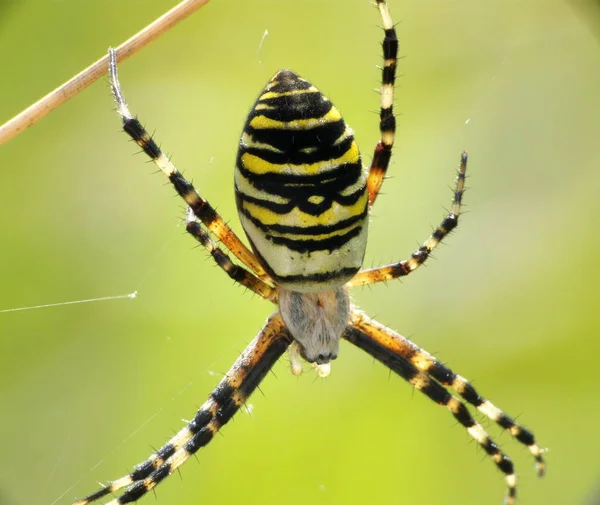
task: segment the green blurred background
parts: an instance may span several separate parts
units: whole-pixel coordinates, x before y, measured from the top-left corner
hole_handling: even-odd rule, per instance
[[[521,504],[584,504],[600,478],[598,297],[600,240],[596,224],[600,207],[600,58],[598,4],[558,0],[390,1],[401,42],[397,143],[390,174],[374,212],[366,265],[405,258],[443,217],[460,151],[470,151],[468,207],[458,231],[423,269],[406,280],[355,292],[357,305],[426,348],[474,382],[482,393],[533,430],[543,446],[548,447],[548,477],[537,480],[528,451],[487,421],[482,421],[516,463]],[[138,292],[137,298],[0,314],[0,504],[64,505],[97,489],[97,482],[119,477],[161,444],[190,417],[264,321],[272,308],[229,281],[183,231],[183,206],[121,131],[106,81],[100,81],[0,149],[0,310]],[[350,345],[344,344],[328,380],[291,376],[284,358],[251,401],[252,415],[240,413],[215,441],[173,477],[143,503],[358,504],[447,505],[502,504],[503,477],[452,417]],[[121,79],[130,104],[177,164],[239,232],[231,184],[236,147],[246,113],[268,79],[281,67],[291,67],[329,95],[353,127],[367,161],[378,138],[377,111],[381,32],[377,11],[365,0],[247,1],[216,0],[121,66]],[[174,0],[39,1],[6,2],[0,12],[0,121],[6,120],[171,8]]]

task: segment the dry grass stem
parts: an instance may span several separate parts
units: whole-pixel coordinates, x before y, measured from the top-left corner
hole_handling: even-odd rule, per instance
[[[0,127],[0,145],[16,136],[34,124],[50,112],[83,90],[98,79],[106,74],[108,70],[108,54],[100,59],[8,121]],[[116,49],[118,61],[123,61],[210,1],[211,0],[184,0],[176,6],[123,43]]]

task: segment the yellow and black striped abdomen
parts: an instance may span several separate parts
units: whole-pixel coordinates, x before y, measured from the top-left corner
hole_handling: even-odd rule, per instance
[[[249,115],[241,138],[235,170],[235,187],[238,210],[242,224],[255,252],[264,267],[277,282],[288,289],[305,292],[331,289],[349,280],[361,267],[366,244],[368,219],[367,170],[363,167],[353,133],[332,103],[311,84],[289,70],[281,70],[269,81]]]

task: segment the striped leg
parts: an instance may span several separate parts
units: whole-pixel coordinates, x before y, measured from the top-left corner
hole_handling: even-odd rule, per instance
[[[276,303],[278,299],[278,290],[242,267],[233,263],[227,254],[224,253],[210,237],[208,233],[203,229],[196,219],[192,210],[188,206],[186,230],[191,235],[209,252],[219,267],[228,274],[230,278],[267,300]]]
[[[109,51],[110,61],[109,66],[110,84],[117,106],[117,110],[122,119],[124,129],[169,179],[178,193],[192,210],[198,219],[245,265],[262,278],[268,280],[269,278],[255,256],[241,241],[207,201],[202,198],[192,185],[183,176],[164,154],[136,117],[131,114],[121,90],[118,78],[116,55],[115,51],[112,47]]]
[[[424,263],[431,253],[452,230],[457,226],[459,217],[464,189],[464,184],[466,176],[467,162],[467,153],[463,151],[458,171],[451,212],[447,216],[422,246],[411,255],[410,259],[389,265],[363,270],[354,276],[347,284],[348,287],[362,286],[382,281],[385,281],[408,275]]]
[[[392,148],[394,143],[396,123],[393,111],[394,91],[397,63],[398,41],[387,3],[383,0],[377,0],[377,6],[381,14],[385,36],[382,44],[384,60],[382,71],[382,82],[380,90],[380,127],[381,139],[376,146],[367,182],[369,197],[369,206],[372,207],[383,183],[384,178],[390,161]]]
[[[73,505],[86,505],[127,486],[130,486],[121,496],[109,502],[108,505],[121,505],[136,501],[176,470],[201,448],[209,443],[220,428],[228,422],[248,398],[289,345],[291,340],[279,313],[275,313],[267,322],[255,339],[251,342],[188,425],[179,431],[171,440],[135,469],[131,474],[114,481],[106,487],[89,496],[74,503]]]
[[[511,435],[526,446],[534,457],[538,475],[543,476],[545,469],[545,465],[542,454],[543,450],[536,444],[533,433],[521,426],[490,402],[480,395],[468,381],[454,372],[431,355],[397,333],[369,318],[361,311],[354,311],[351,317],[351,328],[344,337],[348,340],[367,352],[397,373],[415,387],[437,403],[446,406],[457,419],[492,458],[500,470],[504,473],[508,488],[507,504],[513,504],[516,496],[516,480],[512,462],[496,445],[481,426],[472,417],[463,403],[447,391],[444,386],[452,387],[464,400],[473,405],[484,415],[509,431]]]

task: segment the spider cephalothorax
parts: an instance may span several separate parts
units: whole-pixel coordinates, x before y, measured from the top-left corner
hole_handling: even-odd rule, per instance
[[[188,207],[187,230],[204,247],[231,278],[279,307],[188,424],[130,474],[75,503],[85,505],[127,486],[125,492],[109,504],[122,505],[139,499],[184,463],[193,454],[210,442],[219,429],[233,417],[281,355],[289,348],[293,373],[302,372],[301,357],[312,364],[322,377],[329,373],[331,360],[337,357],[342,337],[377,359],[439,405],[444,405],[493,460],[504,475],[508,490],[506,504],[513,505],[516,495],[516,478],[512,463],[469,412],[466,402],[507,431],[532,452],[540,476],[544,471],[542,452],[531,433],[479,394],[472,385],[426,351],[353,307],[348,296],[350,288],[406,276],[420,266],[445,236],[457,226],[467,166],[467,153],[461,155],[451,211],[425,242],[408,260],[360,271],[366,246],[368,214],[376,199],[388,167],[395,136],[393,101],[398,42],[386,1],[376,0],[384,30],[380,117],[381,139],[375,148],[370,168],[364,167],[352,132],[332,103],[311,84],[289,70],[280,70],[267,84],[250,113],[243,131],[235,169],[235,190],[240,219],[254,252],[244,245],[215,210],[175,168],[128,108],[118,82],[115,51],[110,51],[111,86],[125,130],[167,176]],[[237,260],[236,264],[211,237],[211,233]]]
[[[350,310],[350,300],[346,287],[342,286],[333,290],[308,293],[303,293],[280,288],[279,293],[279,306],[282,318],[295,341],[299,346],[299,353],[306,361],[320,365],[326,365],[332,360],[337,358],[339,350],[339,341],[349,322]]]

